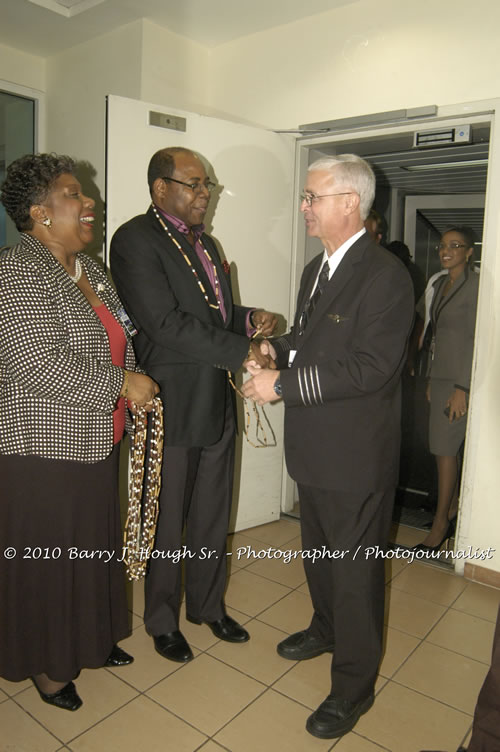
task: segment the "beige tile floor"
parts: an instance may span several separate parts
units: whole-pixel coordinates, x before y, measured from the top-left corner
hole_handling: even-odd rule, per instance
[[[155,651],[142,623],[143,598],[142,583],[133,584],[132,602],[132,636],[122,645],[136,657],[133,665],[119,669],[83,670],[77,686],[85,704],[77,713],[67,713],[42,704],[30,682],[12,683],[0,679],[0,752],[190,752],[221,752],[311,752],[334,749],[338,752],[417,752],[424,749],[452,752],[469,736],[477,692],[487,671],[500,591],[468,582],[454,573],[425,564],[394,560],[386,562],[387,599],[385,651],[376,687],[377,701],[352,732],[340,740],[323,741],[309,736],[303,727],[309,714],[329,692],[329,655],[300,663],[285,661],[276,654],[275,645],[288,634],[307,625],[312,614],[301,559],[293,559],[287,564],[277,559],[255,558],[254,553],[274,547],[292,552],[300,549],[300,529],[296,521],[282,520],[230,536],[231,574],[226,597],[229,613],[248,627],[252,639],[245,645],[233,645],[217,640],[206,626],[196,626],[181,619],[181,629],[192,646],[195,659],[185,666],[163,660]],[[410,544],[422,539],[422,534],[407,528],[398,531],[398,541]]]

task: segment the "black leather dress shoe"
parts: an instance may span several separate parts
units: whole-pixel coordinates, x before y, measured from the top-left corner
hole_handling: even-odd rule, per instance
[[[130,655],[118,646],[114,645],[110,654],[104,665],[110,667],[118,667],[131,664],[134,660],[133,656]]]
[[[302,660],[309,659],[334,650],[334,643],[324,643],[317,638],[310,634],[309,630],[304,630],[291,635],[277,645],[277,652],[282,657],[291,660]]]
[[[340,698],[334,695],[330,695],[324,700],[313,714],[308,719],[306,725],[307,731],[316,737],[324,739],[336,738],[345,735],[353,729],[362,714],[366,713],[372,706],[374,702],[374,693],[358,703],[354,703]]]
[[[43,701],[53,706],[72,711],[75,711],[80,708],[83,703],[76,690],[75,684],[71,681],[55,693],[43,693],[40,689],[33,678],[32,680],[34,685]]]
[[[186,613],[186,619],[191,622],[197,624],[206,623],[212,631],[216,637],[222,640],[235,643],[242,643],[248,641],[250,637],[249,633],[231,617],[227,615],[223,616],[221,619],[211,622],[204,622],[191,616]]]
[[[185,663],[193,659],[193,654],[186,640],[180,631],[176,630],[177,631],[153,637],[156,651],[165,658],[177,662]]]

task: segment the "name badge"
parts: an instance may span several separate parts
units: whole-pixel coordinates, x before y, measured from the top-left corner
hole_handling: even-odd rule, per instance
[[[116,312],[117,316],[126,332],[132,337],[136,335],[138,332],[134,326],[128,315],[123,307],[120,307]]]

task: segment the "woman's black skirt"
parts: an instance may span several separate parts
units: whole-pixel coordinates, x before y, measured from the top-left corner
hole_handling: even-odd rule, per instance
[[[51,460],[33,456],[0,455],[0,676],[12,681],[22,680],[34,674],[45,673],[54,681],[69,681],[83,668],[97,668],[104,664],[114,644],[129,634],[123,563],[116,561],[121,558],[122,542],[118,493],[119,444],[110,456],[101,462],[90,464],[61,460]]]

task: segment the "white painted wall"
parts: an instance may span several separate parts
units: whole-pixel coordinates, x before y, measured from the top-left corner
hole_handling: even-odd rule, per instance
[[[138,21],[48,58],[47,64],[48,118],[48,150],[66,154],[91,163],[96,170],[95,181],[104,196],[105,112],[105,96],[110,93],[134,97],[140,97],[142,58],[142,21]]]
[[[207,107],[207,93],[210,59],[208,50],[199,44],[171,32],[147,20],[143,20],[143,37],[141,83],[140,97],[143,101],[161,104],[175,108],[195,111],[204,114]]]
[[[62,52],[47,59],[48,123],[48,149],[74,156],[81,160],[87,160],[96,168],[95,182],[104,195],[105,111],[105,96],[111,94],[135,98],[200,111],[206,107],[206,100],[209,54],[205,48],[143,19],[123,26],[111,32]]]
[[[5,82],[30,88],[40,91],[45,91],[46,85],[46,59],[0,44],[0,79]]]
[[[361,0],[352,4],[290,24],[252,35],[218,47],[211,54],[209,101],[213,107],[237,117],[274,128],[289,128],[298,124],[429,104],[448,104],[498,96],[500,89],[500,57],[498,53],[498,27],[500,20],[500,5],[487,0],[477,0],[472,6],[468,0],[420,0],[416,3],[393,0]]]

